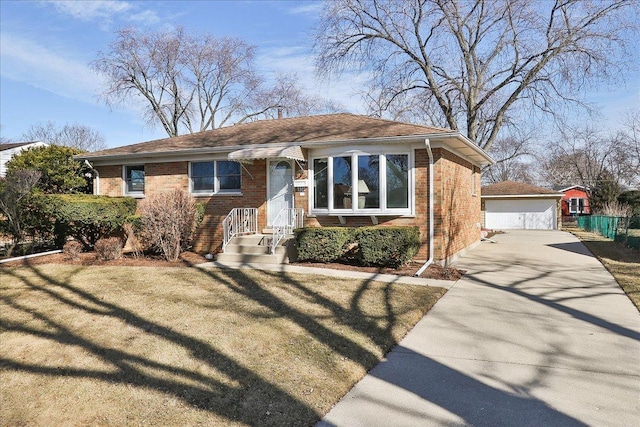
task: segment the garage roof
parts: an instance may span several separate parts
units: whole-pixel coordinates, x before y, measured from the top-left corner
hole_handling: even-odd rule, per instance
[[[491,198],[493,197],[498,198],[542,197],[544,198],[555,197],[562,198],[563,194],[552,190],[524,183],[512,181],[503,181],[497,183],[482,187],[481,192],[481,196]]]

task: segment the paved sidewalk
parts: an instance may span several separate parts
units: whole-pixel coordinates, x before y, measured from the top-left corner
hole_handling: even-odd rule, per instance
[[[576,238],[567,232],[514,231],[494,237],[497,243],[484,242],[461,259],[459,267],[468,271],[390,354],[347,394],[317,426],[452,426],[456,425],[495,426],[640,426],[640,315],[612,277]]]
[[[316,267],[310,267],[292,264],[259,264],[232,262],[221,263],[215,261],[196,265],[196,267],[203,268],[251,269],[306,274],[320,275],[337,278],[350,278],[379,281],[389,283],[399,283],[415,285],[443,287],[449,289],[457,282],[453,281],[394,275],[390,274],[359,272],[361,271],[338,270]]]

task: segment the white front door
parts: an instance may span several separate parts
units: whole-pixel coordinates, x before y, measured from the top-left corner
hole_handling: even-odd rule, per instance
[[[293,208],[294,204],[293,167],[290,160],[270,160],[268,163],[268,177],[269,181],[268,186],[267,225],[272,226],[274,221],[281,210],[287,208]]]

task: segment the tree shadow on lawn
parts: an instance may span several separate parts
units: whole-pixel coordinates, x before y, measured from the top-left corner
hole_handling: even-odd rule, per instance
[[[90,314],[120,319],[143,333],[151,334],[168,341],[189,351],[192,356],[235,381],[237,386],[230,386],[198,372],[162,363],[124,351],[103,346],[83,337],[52,317],[36,309],[22,305],[10,296],[2,296],[3,303],[48,325],[45,329],[30,327],[28,323],[12,321],[3,316],[0,323],[3,330],[26,334],[66,345],[80,347],[95,357],[116,368],[114,372],[98,370],[43,366],[0,357],[0,368],[49,376],[94,379],[111,383],[131,385],[172,395],[195,408],[199,408],[248,425],[280,425],[278,414],[295,414],[298,421],[295,425],[305,425],[318,419],[320,415],[306,404],[222,353],[205,342],[144,318],[133,312],[111,303],[106,302],[79,288],[44,274],[39,268],[29,268],[47,285],[40,285],[10,271],[3,272],[19,279],[31,290],[40,292],[68,306]],[[274,402],[269,407],[248,409],[236,404],[240,402]],[[150,369],[172,376],[177,376],[185,382],[161,378],[144,371]],[[263,419],[256,419],[256,413],[262,413]],[[73,298],[65,296],[69,291]]]
[[[319,420],[322,414],[305,402],[239,363],[202,340],[158,323],[120,305],[106,301],[80,287],[71,284],[71,278],[86,267],[73,270],[67,278],[55,278],[44,273],[42,268],[27,266],[44,284],[7,269],[3,274],[13,275],[29,289],[40,293],[70,309],[91,315],[119,319],[142,334],[150,334],[187,350],[192,357],[230,378],[238,386],[231,386],[197,371],[157,361],[122,350],[103,345],[86,338],[59,319],[45,311],[25,305],[11,295],[2,295],[1,300],[7,306],[43,323],[46,328],[30,326],[30,322],[12,320],[3,315],[0,325],[4,331],[20,333],[65,345],[80,348],[115,370],[104,370],[46,366],[8,358],[0,357],[0,369],[32,373],[53,377],[94,379],[110,383],[131,385],[171,395],[193,407],[214,413],[231,420],[249,425],[309,425]],[[287,285],[308,300],[329,311],[336,322],[368,337],[381,352],[373,351],[322,324],[314,315],[300,311],[269,290],[268,285],[260,283],[240,270],[204,270],[197,270],[230,290],[264,307],[276,316],[290,320],[338,354],[369,370],[396,341],[393,334],[397,313],[391,305],[392,284],[383,287],[386,311],[378,316],[366,315],[361,308],[361,299],[372,284],[364,280],[352,297],[348,308],[315,292],[290,276],[282,273],[265,273]],[[259,407],[248,410],[244,402],[250,402]],[[155,376],[150,371],[159,372]]]

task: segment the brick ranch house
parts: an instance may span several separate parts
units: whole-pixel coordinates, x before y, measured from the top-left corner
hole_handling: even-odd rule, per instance
[[[494,163],[490,156],[457,131],[348,114],[330,114],[314,116],[257,121],[203,132],[135,144],[76,156],[79,160],[88,160],[95,170],[94,192],[101,195],[143,198],[159,192],[182,189],[206,205],[205,217],[195,240],[195,250],[202,253],[222,253],[230,242],[229,229],[249,233],[273,232],[279,225],[288,224],[287,231],[300,226],[419,226],[422,244],[416,259],[432,258],[441,262],[449,260],[479,241],[481,216],[480,203],[480,167]],[[250,230],[246,228],[251,221],[256,223]],[[434,181],[429,183],[430,169]]]

